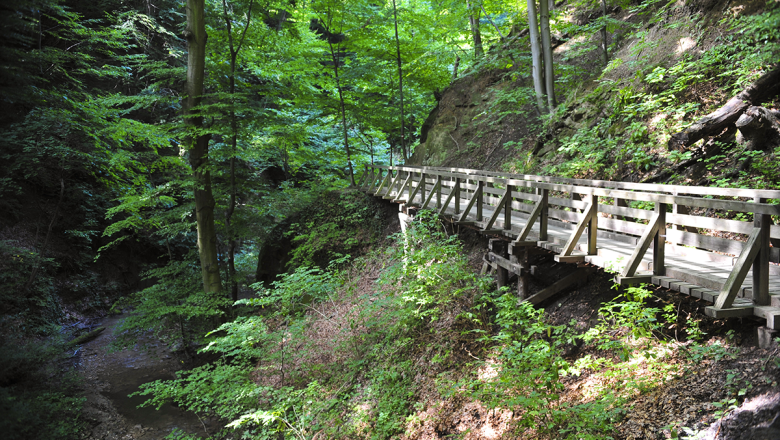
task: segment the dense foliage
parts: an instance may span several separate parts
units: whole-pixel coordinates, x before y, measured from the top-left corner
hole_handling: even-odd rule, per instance
[[[475,130],[462,145],[450,134],[459,154],[476,157],[488,135],[523,116],[525,137],[497,141],[508,152],[503,166],[516,171],[620,179],[658,169],[661,181],[685,181],[682,166],[699,160],[708,185],[778,188],[777,148],[752,149],[734,136],[708,140],[684,151],[664,148],[671,135],[713,109],[777,62],[780,46],[780,7],[776,2],[712,13],[693,5],[655,0],[610,2],[610,14],[596,13],[599,1],[579,0],[559,4],[549,19],[557,46],[555,86],[562,104],[546,115],[536,111],[530,75],[527,5],[496,0],[367,2],[363,0],[210,0],[203,2],[207,39],[203,96],[185,118],[189,44],[185,2],[170,0],[81,2],[73,0],[21,0],[0,5],[0,94],[4,107],[0,120],[0,400],[2,430],[22,438],[71,438],[83,431],[77,382],[67,373],[62,353],[78,331],[70,324],[110,312],[128,312],[116,348],[132,345],[139,334],[151,331],[187,357],[201,352],[219,359],[144,389],[152,405],[171,400],[196,413],[219,416],[226,424],[222,437],[276,438],[293,437],[392,438],[419,424],[419,376],[440,373],[441,395],[468,397],[489,407],[517,411],[518,427],[535,427],[540,436],[599,436],[609,432],[631,390],[648,390],[667,374],[657,340],[661,310],[645,307],[649,293],[640,289],[603,306],[600,324],[587,333],[573,326],[550,326],[541,311],[516,304],[508,292],[496,291],[468,268],[459,243],[428,215],[386,249],[385,207],[356,191],[348,189],[367,163],[391,164],[408,160],[425,137],[429,116],[448,86],[473,82],[490,90],[456,106],[480,109],[474,116],[446,123]],[[599,367],[609,383],[618,383],[638,356],[658,371],[648,381],[621,382],[619,390],[599,389],[585,405],[560,401],[561,378]],[[203,292],[195,194],[205,190],[204,174],[210,178],[219,288]],[[494,377],[453,373],[449,367],[462,364],[457,346],[481,355],[472,370],[496,368]],[[573,362],[562,354],[571,344],[589,344],[607,355]],[[692,346],[686,357],[725,356],[719,348]],[[206,155],[194,161],[193,138],[206,139]],[[628,329],[617,338],[608,325]],[[691,320],[688,335],[701,336]],[[549,155],[537,154],[546,141]]]

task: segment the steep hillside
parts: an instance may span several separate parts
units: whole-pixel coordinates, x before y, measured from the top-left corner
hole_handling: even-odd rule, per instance
[[[769,136],[756,143],[745,137],[747,130],[737,131],[734,122],[694,143],[680,145],[669,140],[703,116],[713,112],[758,78],[775,68],[780,55],[780,6],[777,2],[749,1],[649,1],[619,4],[608,9],[609,64],[605,66],[601,60],[600,37],[593,23],[601,11],[572,2],[558,9],[555,53],[557,110],[553,115],[540,115],[533,103],[527,35],[506,38],[506,43],[490,51],[479,68],[465,74],[442,93],[438,105],[427,120],[411,163],[441,166],[454,166],[605,179],[776,188],[780,179],[775,163],[780,138]],[[775,91],[750,105],[762,106],[777,118],[780,101]]]

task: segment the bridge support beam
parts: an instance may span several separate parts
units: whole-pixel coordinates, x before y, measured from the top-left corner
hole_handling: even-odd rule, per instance
[[[511,212],[512,210],[511,205],[513,186],[511,185],[507,185],[506,189],[488,222],[487,223],[484,228],[485,231],[490,230],[503,211],[504,215],[504,223],[503,230],[511,230]]]
[[[647,277],[635,277],[636,271],[651,243],[653,244],[653,274],[660,276],[665,275],[664,254],[666,215],[666,204],[662,203],[656,203],[656,210],[628,261],[619,275],[616,280],[620,284],[632,284],[638,281],[642,281]]]
[[[753,286],[753,299],[755,304],[764,306],[770,304],[769,285],[769,271],[770,249],[771,240],[770,237],[770,227],[772,220],[770,215],[754,213],[754,228],[760,229],[760,248],[752,266]],[[767,199],[756,197],[754,203],[768,203]]]
[[[597,251],[597,230],[598,196],[591,194],[588,195],[589,203],[585,211],[581,220],[573,232],[564,246],[560,254],[555,257],[555,260],[561,262],[574,262],[584,260],[584,256],[573,256],[572,254],[581,236],[587,227],[588,231],[587,240],[587,255],[596,255]]]
[[[706,313],[710,315],[712,309],[726,309],[731,308],[738,292],[752,265],[762,247],[763,228],[759,227],[754,227],[752,232],[733,268],[716,301],[714,306],[705,308]]]
[[[539,241],[547,241],[548,211],[548,207],[549,193],[548,189],[541,189],[540,194],[540,198],[534,207],[525,225],[515,241],[515,243],[525,242],[531,230],[537,219],[539,219],[540,230],[539,235]]]
[[[468,203],[466,208],[458,220],[460,222],[465,222],[471,210],[476,206],[476,221],[478,222],[483,220],[482,212],[483,206],[483,192],[484,182],[480,180],[477,181],[477,186],[471,198]],[[456,199],[456,206],[460,205]]]

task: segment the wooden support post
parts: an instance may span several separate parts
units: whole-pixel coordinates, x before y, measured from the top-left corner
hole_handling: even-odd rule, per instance
[[[477,188],[475,194],[477,198],[476,203],[476,221],[483,221],[483,194],[484,182],[480,180],[481,181],[477,181]]]
[[[372,167],[367,169],[368,178],[364,183],[365,188],[362,188],[367,192],[371,191],[374,186],[376,182],[376,172],[377,170]],[[381,170],[379,170],[380,172],[381,174]]]
[[[449,205],[451,200],[455,200],[455,205],[454,210],[456,216],[459,212],[459,202],[458,197],[460,186],[460,178],[455,178],[455,184],[453,188],[446,199],[444,203],[439,210],[439,214],[445,214],[446,210]]]
[[[453,190],[454,194],[455,207],[454,208],[455,215],[458,215],[460,212],[460,201],[461,183],[461,179],[456,177],[455,182],[455,186]]]
[[[666,215],[667,205],[664,203],[656,202],[656,214],[658,218],[658,230],[653,239],[653,275],[664,276],[665,274],[665,250],[666,228]]]
[[[770,234],[770,227],[772,220],[770,215],[754,213],[754,228],[759,229],[760,233],[759,244],[760,248],[752,266],[753,290],[753,299],[756,305],[770,305],[769,284]],[[760,198],[756,198],[754,203],[766,203],[768,199]]]
[[[443,189],[442,188],[443,186],[442,177],[441,175],[437,175],[437,191],[436,189],[437,199],[436,208],[437,210],[441,208],[441,198]]]
[[[422,178],[420,183],[415,188],[413,184],[414,178],[410,181],[409,188],[409,197],[406,203],[410,205],[414,204],[414,200],[417,194],[420,190],[424,191],[424,174],[421,174]],[[421,199],[421,205],[424,201],[424,195]],[[409,175],[413,176],[413,172]],[[414,190],[411,189],[414,188]]]
[[[427,198],[424,201],[420,209],[426,209],[435,195],[438,195],[438,199],[436,208],[437,210],[440,208],[441,188],[441,176],[436,175],[438,176],[431,191]]]
[[[590,206],[595,208],[589,218],[588,223],[588,234],[587,238],[588,250],[588,255],[597,255],[597,242],[598,220],[598,196],[590,194],[589,196],[590,202]]]
[[[387,189],[386,194],[385,192],[384,197],[392,197],[391,195],[396,184],[400,178],[401,174],[401,171],[397,171],[395,176],[393,177],[391,182]],[[392,170],[389,170],[388,177],[392,177]]]
[[[420,189],[420,196],[421,204],[423,203],[426,198],[426,175],[423,171],[423,173],[421,173],[421,178],[419,187]]]
[[[538,218],[540,221],[540,241],[546,241],[547,223],[547,206],[549,193],[547,189],[542,189],[541,197],[534,207],[528,218],[526,223],[515,241],[518,243],[526,240],[533,226]],[[543,231],[544,238],[541,237]]]
[[[457,221],[462,222],[467,221],[467,217],[476,203],[477,207],[476,221],[481,221],[482,207],[482,202],[483,182],[478,180],[477,182],[477,186],[471,198],[468,203],[466,208]]]
[[[723,286],[714,305],[715,309],[731,308],[734,300],[752,264],[759,252],[761,245],[762,229],[754,227],[752,232],[748,240],[745,244],[726,282]]]
[[[507,243],[500,239],[489,239],[489,248],[491,252],[500,256],[503,258],[508,258],[507,247]],[[496,279],[498,289],[507,285],[508,281],[508,270],[500,265],[497,265],[496,270]]]
[[[517,275],[517,290],[518,302],[521,302],[528,298],[530,293],[529,276],[530,269],[528,256],[529,256],[527,245],[522,247],[514,247],[512,252],[518,263],[522,268],[521,271]],[[519,248],[520,252],[517,251]]]
[[[533,304],[537,305],[549,298],[565,290],[574,285],[582,286],[587,283],[588,277],[590,271],[586,268],[581,268],[555,283],[532,296],[526,299]]]
[[[587,207],[580,221],[575,230],[570,236],[558,257],[563,257],[570,256],[575,248],[579,239],[588,226],[592,231],[588,237],[588,254],[593,255],[591,252],[591,246],[595,254],[596,242],[595,237],[596,229],[595,225],[597,222],[597,205],[598,197],[594,195],[590,195],[591,202]]]
[[[654,243],[658,236],[661,225],[665,218],[661,218],[660,211],[656,211],[644,231],[642,236],[628,261],[624,267],[620,275],[620,278],[626,278],[633,277],[642,259],[649,247],[652,241]]]
[[[370,184],[367,188],[368,193],[369,192],[373,191],[377,184],[377,180],[381,180],[382,178],[383,170],[381,169],[377,169],[372,167],[371,170],[371,180]]]
[[[362,188],[364,184],[367,180],[368,174],[368,165],[364,165],[364,171],[361,175],[356,185],[358,189],[362,189]]]
[[[409,194],[411,194],[413,185],[414,178],[414,174],[413,172],[409,172],[407,178],[402,186],[398,196],[397,198],[401,199],[404,193]]]
[[[507,185],[506,192],[508,195],[508,200],[507,198],[504,214],[504,225],[503,229],[509,231],[507,230],[511,230],[512,206],[512,193],[514,190],[514,185]]]
[[[404,181],[401,185],[398,192],[394,197],[396,200],[403,201],[402,196],[403,198],[403,195],[406,190],[407,186],[409,186],[411,181],[413,177],[413,175],[410,171],[407,175],[406,179]]]
[[[503,210],[505,216],[504,223],[504,228],[505,230],[510,228],[511,216],[511,198],[512,186],[508,185],[498,204],[496,206],[492,215],[483,230],[490,230],[495,222],[501,214]]]
[[[549,209],[548,205],[549,195],[549,189],[541,189],[541,198],[539,202],[541,203],[539,217],[539,225],[540,230],[539,235],[539,241],[548,241],[548,219]]]
[[[380,196],[380,193],[386,184],[388,184],[392,176],[392,173],[389,169],[385,177],[381,180],[380,184],[374,192],[375,197],[376,196]],[[380,168],[380,179],[382,174],[382,170]]]

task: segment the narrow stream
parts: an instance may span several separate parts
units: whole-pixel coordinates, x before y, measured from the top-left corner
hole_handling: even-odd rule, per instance
[[[136,408],[147,399],[143,396],[127,397],[131,393],[136,392],[141,384],[160,379],[171,379],[175,377],[175,372],[183,367],[183,363],[164,346],[150,337],[140,341],[134,348],[120,352],[108,353],[108,346],[114,338],[114,330],[121,323],[123,316],[106,317],[100,325],[107,328],[100,336],[82,346],[79,361],[79,367],[85,380],[87,402],[85,406],[85,418],[93,424],[89,439],[160,439],[177,429],[201,437],[214,433],[209,420],[201,420],[195,415],[169,404],[163,405],[158,411],[153,407]],[[141,344],[148,344],[148,351],[140,349]]]

